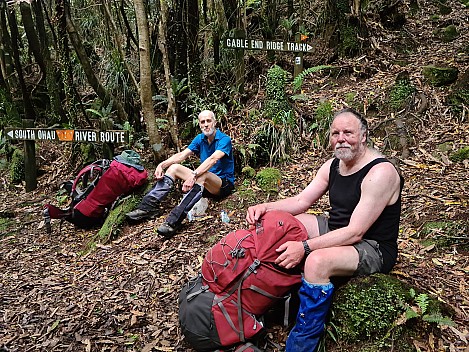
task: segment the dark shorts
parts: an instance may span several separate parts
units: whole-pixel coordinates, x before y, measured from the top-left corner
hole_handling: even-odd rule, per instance
[[[359,261],[357,269],[354,273],[353,276],[369,275],[377,272],[381,272],[383,265],[383,258],[377,241],[364,239],[358,243],[354,244],[353,246],[357,251],[359,255]],[[318,223],[320,236],[330,231],[327,218],[323,216],[316,216]]]
[[[222,184],[220,189],[220,193],[216,195],[214,195],[204,188],[203,192],[202,197],[216,199],[214,200],[219,200],[224,198],[231,194],[234,190],[234,186],[231,182],[224,178],[222,178]]]

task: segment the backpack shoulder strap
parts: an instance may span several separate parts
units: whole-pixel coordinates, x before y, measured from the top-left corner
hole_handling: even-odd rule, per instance
[[[71,195],[75,203],[79,202],[81,200],[86,197],[89,192],[93,189],[99,180],[99,179],[110,166],[110,160],[106,159],[100,159],[88,165],[81,169],[76,177],[73,182],[71,189]],[[88,184],[88,176],[93,174],[97,170],[97,177],[94,178],[90,184]],[[77,190],[77,187],[80,181],[84,181],[84,189],[80,191]]]

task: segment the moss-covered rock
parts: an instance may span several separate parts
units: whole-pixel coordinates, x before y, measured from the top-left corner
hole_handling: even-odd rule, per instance
[[[459,69],[452,67],[445,67],[425,66],[423,69],[423,74],[427,81],[429,81],[431,85],[436,86],[441,86],[448,85],[456,81],[458,77]]]
[[[250,166],[245,166],[242,170],[242,172],[241,172],[246,178],[251,179],[255,177],[256,173],[255,169]]]
[[[438,29],[434,31],[434,34],[441,40],[446,43],[454,41],[459,35],[459,32],[456,26],[452,25],[450,25],[442,29]]]
[[[398,352],[413,351],[412,338],[421,337],[431,332],[438,325],[432,322],[443,324],[451,324],[449,308],[425,293],[416,293],[415,289],[391,276],[382,274],[375,274],[367,277],[355,278],[337,290],[333,300],[331,319],[328,325],[329,336],[335,336],[335,342],[329,340],[328,345],[340,345],[340,350],[349,351],[393,351]]]
[[[265,168],[257,173],[256,178],[257,184],[263,191],[268,192],[278,192],[278,188],[282,177],[281,173],[278,169],[274,168]]]
[[[450,156],[450,160],[454,162],[461,162],[461,161],[469,159],[469,147],[464,147],[455,152]]]
[[[10,164],[10,180],[13,184],[17,184],[22,182],[25,178],[25,174],[24,155],[22,151],[20,149],[16,148],[13,153],[12,158]]]
[[[419,233],[419,237],[424,239],[422,246],[426,247],[434,245],[440,248],[445,248],[457,246],[466,251],[469,247],[469,239],[468,235],[469,231],[469,222],[464,220],[456,221],[458,220],[453,220],[449,221],[434,221],[426,222],[422,227]]]

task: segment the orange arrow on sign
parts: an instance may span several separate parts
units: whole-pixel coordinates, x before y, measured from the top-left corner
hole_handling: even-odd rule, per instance
[[[307,35],[301,34],[300,36],[300,40],[303,41],[309,38]]]
[[[74,130],[56,130],[56,132],[60,141],[72,141],[73,139],[74,134]]]

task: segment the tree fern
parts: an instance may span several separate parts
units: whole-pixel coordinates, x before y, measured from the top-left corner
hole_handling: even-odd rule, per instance
[[[321,66],[317,66],[309,68],[305,70],[304,70],[294,78],[293,85],[294,91],[296,91],[300,90],[303,83],[304,78],[308,75],[312,73],[314,73],[324,69],[330,68],[333,66],[325,65],[319,65]]]

